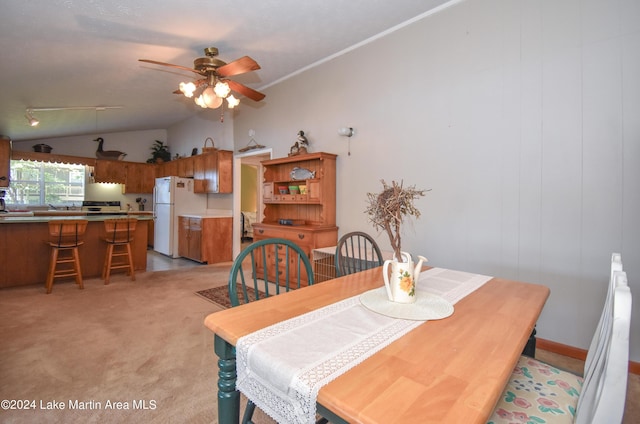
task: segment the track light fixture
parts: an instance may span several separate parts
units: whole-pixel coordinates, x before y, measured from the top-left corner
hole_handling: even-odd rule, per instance
[[[34,117],[33,117],[32,113],[33,113],[32,109],[27,109],[25,115],[28,121],[30,126],[34,127],[38,125],[39,124],[39,120]]]

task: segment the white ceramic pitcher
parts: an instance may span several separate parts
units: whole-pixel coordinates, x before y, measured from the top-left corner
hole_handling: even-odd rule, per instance
[[[399,262],[394,256],[394,260],[385,260],[383,267],[383,276],[388,297],[390,301],[400,303],[414,303],[416,299],[415,292],[415,284],[419,277],[423,263],[428,260],[422,256],[418,256],[419,260],[418,264],[414,266],[410,253],[405,252],[401,252],[401,258],[402,262]],[[390,273],[388,268],[391,267]]]

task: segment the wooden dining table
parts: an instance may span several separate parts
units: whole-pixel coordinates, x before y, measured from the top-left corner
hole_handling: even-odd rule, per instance
[[[550,292],[546,286],[493,277],[485,284],[455,304],[455,312],[447,318],[425,322],[322,387],[318,392],[317,412],[334,423],[485,423],[492,412],[533,330]],[[238,423],[240,394],[236,389],[235,347],[239,338],[283,321],[382,286],[381,268],[375,268],[208,315],[204,323],[214,334],[214,350],[218,358],[218,419],[221,424]]]

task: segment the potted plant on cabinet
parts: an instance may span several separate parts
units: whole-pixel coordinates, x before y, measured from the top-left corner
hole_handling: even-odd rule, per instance
[[[166,162],[171,160],[171,155],[168,146],[165,145],[163,141],[155,140],[155,141],[151,148],[152,154],[151,158],[147,159],[147,163],[159,163]]]

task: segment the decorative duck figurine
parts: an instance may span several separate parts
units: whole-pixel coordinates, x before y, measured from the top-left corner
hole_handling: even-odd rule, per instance
[[[304,131],[300,130],[297,135],[297,143],[299,147],[299,152],[300,154],[304,154],[308,153],[308,151],[309,143],[307,138],[304,134]]]
[[[99,143],[96,152],[96,158],[100,159],[111,160],[123,160],[127,154],[123,152],[119,151],[104,151],[103,148],[104,139],[101,137],[98,138],[93,141],[97,141]]]

